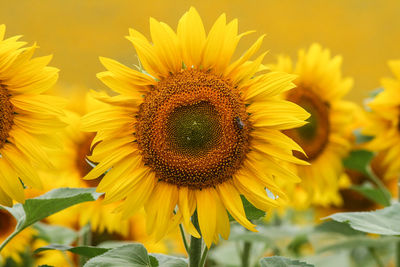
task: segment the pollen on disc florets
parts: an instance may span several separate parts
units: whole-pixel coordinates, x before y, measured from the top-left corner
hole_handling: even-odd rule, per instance
[[[287,99],[299,105],[312,115],[307,120],[307,124],[299,128],[283,131],[302,147],[307,156],[307,159],[302,153],[295,153],[295,156],[302,159],[311,161],[319,156],[324,150],[329,141],[330,127],[329,108],[329,104],[323,101],[314,91],[302,86],[298,86],[290,91],[287,97]]]
[[[158,83],[146,96],[139,109],[136,127],[136,135],[145,163],[155,171],[157,178],[165,182],[179,186],[184,186],[194,189],[199,189],[214,186],[230,179],[237,169],[239,169],[249,149],[249,141],[251,128],[245,106],[239,94],[238,90],[227,81],[211,73],[193,69],[187,69],[178,73],[171,75]]]
[[[10,101],[10,95],[8,91],[5,87],[0,84],[0,148],[3,146],[9,136],[9,131],[11,130],[13,123],[14,113],[14,109],[12,104]]]

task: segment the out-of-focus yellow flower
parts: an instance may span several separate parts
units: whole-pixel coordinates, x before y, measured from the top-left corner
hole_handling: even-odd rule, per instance
[[[20,254],[26,251],[30,243],[35,232],[32,228],[27,228],[16,236],[4,247],[0,253],[0,265],[2,265],[4,261],[8,258],[12,258],[16,263],[21,263],[21,259]],[[0,209],[0,244],[13,232],[15,228],[17,223],[15,219],[9,212],[4,209]]]
[[[283,131],[304,149],[307,157],[299,153],[294,153],[298,158],[308,161],[312,166],[296,166],[297,172],[302,181],[297,187],[292,190],[292,199],[295,206],[306,207],[311,203],[326,206],[333,203],[338,205],[342,202],[339,193],[339,178],[343,171],[342,159],[350,149],[349,127],[352,123],[353,117],[354,104],[343,100],[342,98],[352,87],[352,78],[342,78],[341,69],[342,58],[338,55],[332,58],[328,49],[324,49],[318,44],[313,44],[307,51],[303,50],[299,51],[297,64],[293,65],[290,57],[282,56],[278,58],[278,63],[272,66],[273,70],[285,71],[299,76],[294,82],[297,87],[285,94],[285,98],[301,106],[311,114],[307,124],[301,128]],[[304,192],[308,194],[304,198]],[[300,190],[300,196],[297,195]]]
[[[97,131],[92,154],[88,159],[99,163],[84,179],[92,180],[107,172],[97,188],[98,192],[105,192],[105,203],[124,200],[120,210],[125,218],[145,206],[148,227],[157,241],[175,225],[182,222],[188,232],[194,236],[200,237],[190,220],[196,208],[201,232],[207,246],[219,241],[219,235],[228,239],[230,229],[227,211],[241,224],[253,232],[256,226],[247,220],[240,196],[242,194],[257,208],[267,210],[282,203],[286,195],[276,184],[275,180],[299,181],[298,177],[278,164],[277,159],[302,164],[308,164],[293,156],[291,150],[302,150],[294,142],[279,131],[304,125],[309,114],[295,104],[275,97],[282,92],[292,88],[294,76],[281,72],[261,73],[267,69],[261,64],[265,53],[253,60],[249,60],[260,47],[263,35],[240,58],[230,63],[240,38],[250,33],[238,34],[237,19],[227,23],[225,14],[220,16],[206,35],[200,16],[193,7],[179,20],[177,33],[166,24],[150,19],[151,43],[138,31],[131,29],[128,38],[134,45],[143,68],[139,72],[110,59],[101,58],[102,63],[109,70],[98,74],[99,79],[120,95],[113,97],[100,97],[112,107],[93,112],[84,117],[84,129],[89,132]],[[266,187],[278,198],[272,198],[267,195]],[[172,212],[178,206],[177,213]]]
[[[322,218],[338,212],[370,211],[375,209],[382,208],[382,206],[369,199],[360,193],[350,188],[352,186],[359,186],[367,182],[372,182],[365,174],[352,170],[345,170],[341,176],[339,186],[340,188],[339,193],[342,199],[342,203],[339,205],[331,205],[328,207],[316,207],[316,219],[318,220]],[[384,177],[386,167],[383,165],[385,155],[382,153],[378,153],[372,160],[370,164],[373,172],[377,178],[381,180],[383,184],[389,191],[393,197],[397,197],[397,177],[392,177],[392,179],[388,179]]]
[[[55,250],[46,250],[48,251],[43,251],[35,255],[35,263],[37,266],[46,265],[60,267],[72,267],[72,264],[77,257],[74,258],[74,255],[70,252],[63,252]],[[39,248],[49,245],[47,242],[41,239],[37,239],[33,242],[32,247],[33,251]]]
[[[101,181],[101,177],[95,180],[86,181],[82,179],[92,168],[91,164],[86,157],[91,154],[90,145],[96,134],[80,131],[80,120],[82,115],[89,111],[97,110],[108,105],[96,100],[84,91],[71,94],[71,103],[68,108],[74,107],[75,111],[66,110],[63,119],[68,126],[58,136],[59,141],[62,145],[62,151],[56,151],[50,152],[52,163],[55,167],[53,171],[41,171],[40,173],[45,185],[45,191],[62,187],[73,187],[80,188],[95,187]],[[102,197],[96,201],[92,202],[83,203],[58,213],[47,218],[46,222],[78,229],[90,222],[92,231],[100,233],[104,231],[120,234],[124,236],[128,235],[129,224],[127,220],[122,220],[120,213],[114,212],[117,203],[106,205],[102,205]],[[44,192],[28,190],[30,196],[38,195]],[[82,89],[80,86],[74,89]]]
[[[383,159],[383,164],[386,169],[384,176],[389,179],[400,175],[400,93],[400,60],[395,61],[390,61],[389,65],[396,78],[385,78],[381,80],[383,91],[378,94],[368,105],[371,109],[369,116],[370,123],[363,130],[364,134],[374,136],[374,138],[366,147],[374,151],[382,151],[385,155]]]
[[[149,253],[161,253],[165,254],[182,255],[186,253],[183,244],[179,230],[179,228],[172,229],[162,240],[163,241],[155,242],[146,232],[146,219],[144,212],[138,212],[129,219],[130,229],[129,235],[127,236],[126,240],[134,241],[142,243],[145,246]]]
[[[54,132],[65,126],[58,118],[62,113],[61,107],[64,105],[64,101],[57,97],[41,94],[46,91],[56,82],[58,75],[58,69],[47,66],[52,56],[32,58],[37,46],[24,47],[26,43],[19,40],[20,36],[4,39],[5,31],[5,26],[0,24],[0,205],[12,206],[14,200],[23,203],[25,199],[23,185],[38,188],[43,186],[36,170],[38,166],[52,167],[43,147],[57,144],[53,137]]]

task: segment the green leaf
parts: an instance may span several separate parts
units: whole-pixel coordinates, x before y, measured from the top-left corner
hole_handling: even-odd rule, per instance
[[[144,266],[148,267],[152,267],[147,251],[143,245],[139,244],[131,244],[116,248],[115,248],[103,254],[93,258],[86,262],[85,267],[109,267],[113,266],[136,267],[140,267]]]
[[[357,171],[362,173],[367,176],[369,175],[367,171],[367,167],[372,159],[374,155],[374,153],[370,151],[366,150],[354,150],[349,153],[349,155],[343,161],[344,167],[348,169]]]
[[[115,248],[120,247],[126,245],[133,244],[137,243],[133,241],[123,241],[111,240],[107,240],[109,241],[105,241],[97,245],[97,247],[108,248],[112,249]]]
[[[149,254],[150,266],[155,267],[159,267],[160,265],[158,260],[154,256],[150,256]]]
[[[350,250],[358,247],[379,248],[390,245],[391,243],[395,243],[400,241],[400,237],[391,237],[373,238],[366,236],[352,236],[354,237],[347,238],[342,241],[336,242],[333,244],[328,245],[321,248],[316,251],[320,253],[333,250]]]
[[[52,250],[67,251],[83,256],[90,258],[92,258],[100,255],[112,249],[89,246],[82,246],[74,247],[66,245],[56,244],[51,244],[47,246],[46,246],[36,249],[34,253],[39,253],[43,251]]]
[[[69,228],[61,226],[54,225],[50,225],[43,223],[39,222],[35,224],[34,223],[34,228],[38,231],[39,235],[38,235],[40,239],[42,239],[48,242],[49,243],[68,245],[72,244],[77,238],[79,234],[75,231]]]
[[[161,267],[187,267],[188,265],[185,259],[171,256],[166,255],[162,254],[149,254],[150,256],[151,266],[154,267],[160,266]],[[158,265],[155,265],[155,261],[156,261]]]
[[[380,88],[377,88],[371,91],[369,94],[370,97],[374,98],[380,93],[385,90],[384,89],[383,87],[378,87]]]
[[[0,207],[5,209],[11,213],[15,217],[17,224],[14,231],[0,246],[0,250],[16,235],[24,229],[41,220],[51,215],[69,207],[83,202],[96,200],[101,194],[96,193],[94,188],[59,188],[33,199],[27,199],[24,204],[16,204],[12,207]]]
[[[350,212],[336,213],[327,217],[339,222],[347,222],[352,228],[363,232],[379,234],[384,235],[400,235],[400,203],[396,203],[391,206],[386,208],[374,211],[368,212]]]
[[[293,267],[297,266],[306,267],[312,267],[315,265],[308,264],[304,262],[300,262],[299,260],[294,260],[289,258],[278,256],[273,256],[271,257],[267,257],[260,260],[260,263],[261,267]]]
[[[261,218],[265,216],[266,213],[263,211],[255,207],[242,195],[241,196],[241,197],[246,215],[246,217],[250,220],[256,220]]]
[[[362,144],[370,141],[375,137],[371,136],[363,135],[361,131],[362,130],[356,129],[358,130],[354,130],[353,132],[356,139],[356,144]]]
[[[300,256],[301,252],[301,248],[305,245],[309,243],[308,236],[309,235],[303,234],[295,237],[290,243],[287,248],[289,248],[287,249],[295,254],[293,255]]]
[[[349,188],[359,193],[365,197],[375,202],[376,203],[380,204],[383,206],[389,206],[390,204],[390,202],[384,193],[380,190],[376,188],[374,188],[370,186],[366,186],[364,185],[360,186],[354,185]]]
[[[353,170],[359,172],[367,177],[376,184],[377,190],[381,192],[379,195],[368,191],[369,190],[361,190],[360,193],[364,193],[366,197],[371,197],[375,198],[374,201],[380,201],[376,203],[379,203],[385,206],[390,205],[391,194],[390,193],[382,182],[373,172],[371,168],[370,163],[373,157],[374,157],[374,153],[370,151],[366,150],[354,150],[349,153],[348,157],[343,160],[343,164],[346,169]]]
[[[241,197],[242,202],[245,212],[246,216],[248,220],[256,220],[261,218],[265,216],[266,213],[263,211],[254,207],[242,194]],[[231,221],[235,221],[235,219],[228,213],[230,222]]]
[[[347,236],[361,235],[365,234],[352,228],[346,223],[339,222],[331,220],[322,223],[316,226],[315,225],[314,231],[319,232],[338,233]]]

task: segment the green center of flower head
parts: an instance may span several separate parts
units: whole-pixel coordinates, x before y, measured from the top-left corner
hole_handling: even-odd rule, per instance
[[[319,121],[318,121],[320,118],[318,112],[313,105],[311,105],[308,103],[303,103],[302,107],[309,113],[310,113],[310,117],[306,120],[307,124],[297,129],[297,131],[300,137],[306,140],[312,140],[316,137],[318,129]]]
[[[294,89],[288,94],[287,99],[297,104],[306,110],[311,115],[307,121],[307,124],[299,128],[285,131],[285,133],[289,136],[302,147],[306,154],[307,158],[300,153],[295,153],[296,156],[302,159],[310,161],[317,158],[323,151],[329,141],[330,126],[329,111],[329,106],[312,90],[301,86]]]
[[[213,106],[206,102],[201,102],[196,104],[178,107],[171,114],[167,122],[167,130],[170,134],[169,138],[174,148],[180,151],[184,154],[193,155],[205,153],[211,149],[218,140],[218,138],[221,134],[221,128],[218,119],[218,114]]]
[[[16,221],[12,215],[7,211],[3,209],[0,209],[0,243],[8,236],[13,232],[16,225]]]
[[[13,123],[14,114],[12,102],[11,104],[10,100],[10,96],[8,91],[5,87],[0,84],[0,147],[1,149],[9,136],[9,131],[11,130]]]

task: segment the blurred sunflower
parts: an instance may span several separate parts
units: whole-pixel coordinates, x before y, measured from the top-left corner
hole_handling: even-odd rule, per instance
[[[0,156],[0,204],[9,206],[13,205],[13,200],[24,203],[24,186],[30,186],[40,188],[42,185],[36,170],[38,166],[52,167],[43,148],[57,144],[52,134],[65,125],[57,117],[63,114],[61,108],[64,103],[59,97],[42,94],[56,82],[58,75],[58,69],[46,66],[51,59],[51,55],[32,59],[33,54],[38,46],[24,47],[25,42],[18,41],[20,36],[12,37],[4,40],[5,26],[0,24]]]
[[[385,176],[388,180],[393,177],[399,177],[400,171],[400,88],[400,60],[395,61],[390,61],[389,66],[396,78],[385,78],[380,81],[384,89],[367,105],[372,109],[369,115],[370,123],[363,129],[363,133],[375,137],[366,147],[374,151],[380,151],[384,153],[383,164],[386,168]]]
[[[350,149],[349,127],[352,123],[352,114],[355,106],[350,102],[341,99],[352,87],[352,78],[342,78],[340,67],[342,59],[339,55],[332,58],[328,49],[324,49],[318,44],[312,44],[308,51],[300,50],[297,63],[293,66],[291,59],[285,56],[280,56],[276,65],[272,66],[273,69],[299,75],[295,81],[296,88],[286,93],[284,98],[299,105],[311,114],[307,124],[300,128],[283,131],[286,135],[290,137],[304,149],[306,156],[295,151],[294,155],[300,159],[308,161],[312,166],[296,166],[297,172],[302,181],[294,190],[293,198],[295,205],[306,206],[312,203],[325,206],[331,204],[340,205],[341,201],[339,193],[339,178],[343,171],[342,159]]]
[[[74,187],[79,188],[96,187],[101,179],[100,175],[97,179],[91,180],[84,180],[82,179],[92,168],[90,164],[94,164],[87,160],[86,156],[91,154],[90,147],[91,143],[95,136],[95,133],[89,133],[80,131],[81,116],[89,111],[100,109],[107,105],[95,99],[88,94],[84,88],[74,88],[77,93],[69,96],[71,100],[64,112],[63,120],[67,125],[63,131],[59,133],[59,141],[62,145],[63,151],[50,151],[51,161],[55,168],[51,171],[41,171],[40,174],[45,184],[44,192],[55,188],[66,187]],[[116,233],[124,236],[128,235],[129,222],[121,219],[121,214],[113,212],[115,210],[117,203],[106,205],[102,204],[101,198],[96,201],[84,203],[73,207],[51,216],[46,219],[47,223],[62,225],[78,229],[90,222],[92,231],[100,234],[105,231],[109,233]],[[39,191],[32,193],[33,190],[28,190],[30,198],[44,193]]]
[[[139,72],[110,59],[101,58],[101,62],[109,70],[98,74],[99,80],[121,95],[99,98],[112,106],[88,114],[83,119],[84,130],[98,132],[94,142],[93,153],[88,159],[99,163],[84,179],[95,179],[107,171],[97,190],[105,193],[105,203],[123,200],[120,210],[125,218],[145,206],[148,230],[157,241],[174,225],[182,222],[187,231],[196,237],[200,236],[190,220],[196,209],[201,233],[208,247],[219,241],[219,234],[225,239],[229,237],[230,226],[227,212],[248,230],[255,231],[255,226],[246,217],[241,198],[242,194],[257,208],[265,210],[278,205],[285,199],[285,195],[274,180],[283,179],[298,182],[298,177],[278,164],[277,159],[300,164],[308,164],[292,155],[292,150],[302,151],[300,147],[279,131],[304,125],[309,114],[294,103],[276,98],[277,95],[294,87],[292,81],[296,76],[280,72],[263,72],[267,69],[261,64],[265,52],[253,61],[249,60],[260,47],[263,35],[240,58],[230,63],[240,38],[249,33],[238,34],[238,23],[236,19],[227,23],[225,14],[219,16],[207,36],[201,18],[193,7],[179,21],[176,33],[166,24],[150,18],[151,43],[141,33],[131,29],[128,38],[133,44],[143,67]],[[276,196],[268,197],[265,187]]]
[[[28,247],[35,232],[32,228],[27,228],[16,236],[1,250],[0,255],[0,265],[3,266],[3,262],[7,259],[10,258],[17,263],[21,263],[21,258],[20,254],[26,251],[27,247]],[[16,221],[14,217],[6,210],[0,208],[0,244],[13,232],[16,226]]]

